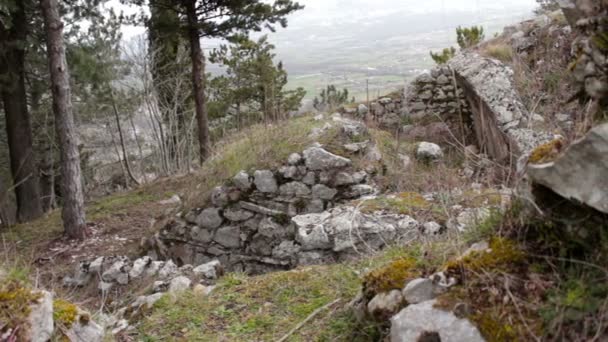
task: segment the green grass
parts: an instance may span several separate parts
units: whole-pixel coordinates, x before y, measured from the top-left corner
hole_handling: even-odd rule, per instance
[[[216,289],[207,297],[198,297],[191,292],[186,292],[176,298],[165,296],[155,306],[151,314],[145,318],[139,328],[140,338],[147,341],[184,340],[193,341],[276,341],[307,318],[312,312],[338,299],[337,303],[322,311],[290,337],[288,341],[371,341],[380,339],[378,327],[373,324],[360,324],[347,304],[354,298],[361,288],[361,278],[367,271],[388,264],[397,259],[414,258],[424,266],[430,265],[419,244],[407,247],[390,247],[378,255],[355,262],[331,265],[304,267],[289,271],[272,273],[251,277],[240,274],[229,274],[220,280]],[[436,265],[443,263],[442,259],[430,262]]]

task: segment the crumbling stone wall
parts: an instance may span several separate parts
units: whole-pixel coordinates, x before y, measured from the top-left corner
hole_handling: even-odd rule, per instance
[[[273,170],[240,171],[229,183],[214,189],[211,195],[210,206],[193,210],[175,219],[155,235],[149,255],[156,259],[166,258],[174,260],[178,265],[187,264],[198,265],[216,259],[229,271],[242,271],[253,274],[291,268],[300,265],[337,261],[356,250],[358,244],[363,243],[378,247],[396,239],[398,223],[405,218],[395,217],[366,216],[353,209],[335,208],[337,204],[375,193],[370,173],[355,168],[351,159],[331,153],[319,146],[313,146],[300,153],[291,154],[284,165]],[[350,136],[352,140],[361,140],[366,131],[364,125],[348,120],[340,121],[343,134]],[[352,144],[345,144],[344,150],[363,158],[372,150],[376,150],[374,146],[366,146],[363,151],[350,148]],[[399,227],[408,228],[407,219]]]

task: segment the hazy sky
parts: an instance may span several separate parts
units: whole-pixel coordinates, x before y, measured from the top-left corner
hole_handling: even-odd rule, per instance
[[[513,9],[529,8],[531,11],[536,5],[536,0],[400,0],[299,0],[306,8],[293,14],[289,18],[290,27],[300,28],[307,25],[323,25],[327,26],[338,25],[343,23],[378,18],[394,13],[425,14],[449,15],[452,11],[467,12],[476,12],[481,20],[485,12],[500,10],[509,11]],[[126,27],[124,31],[125,39],[144,32],[144,28]],[[119,4],[119,0],[111,0],[110,6],[130,12],[134,11]]]

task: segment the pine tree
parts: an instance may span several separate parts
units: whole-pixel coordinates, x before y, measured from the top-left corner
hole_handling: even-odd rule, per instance
[[[63,34],[63,26],[59,12],[59,7],[56,0],[40,0],[45,26],[47,45],[47,49],[53,96],[53,106],[55,117],[55,123],[61,154],[61,162],[63,175],[62,180],[62,192],[64,196],[62,215],[65,233],[70,237],[80,239],[86,238],[89,234],[86,224],[84,208],[84,198],[80,162],[79,151],[76,142],[76,131],[74,122],[69,73],[66,58]]]
[[[32,5],[29,0],[15,1],[5,0],[0,3],[0,94],[4,107],[12,173],[17,203],[19,221],[29,221],[42,215],[38,177],[33,146],[32,132],[26,92],[25,77],[25,50],[28,28],[28,20],[26,14],[26,6]]]

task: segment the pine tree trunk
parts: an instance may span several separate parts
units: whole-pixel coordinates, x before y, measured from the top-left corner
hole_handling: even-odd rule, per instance
[[[84,206],[84,200],[80,160],[73,114],[69,74],[65,53],[65,48],[63,38],[63,26],[59,14],[57,0],[40,0],[44,18],[47,42],[47,49],[51,79],[51,85],[53,97],[53,108],[55,116],[55,125],[61,153],[61,157],[63,204],[62,215],[65,233],[70,237],[80,239],[86,238],[89,234],[86,224]]]
[[[20,222],[29,221],[42,215],[37,171],[33,147],[30,118],[27,105],[25,82],[25,53],[24,49],[27,29],[27,23],[23,1],[18,1],[14,10],[11,14],[12,26],[8,30],[0,22],[0,93],[4,106],[12,175],[14,184],[18,210],[17,215]]]
[[[204,76],[204,57],[202,51],[198,27],[198,20],[196,12],[196,0],[189,0],[186,4],[186,10],[188,22],[188,33],[190,44],[190,48],[192,64],[192,79],[195,103],[195,110],[198,127],[199,154],[201,165],[210,155],[210,142],[208,122],[208,115],[206,107],[205,91],[203,78]]]

